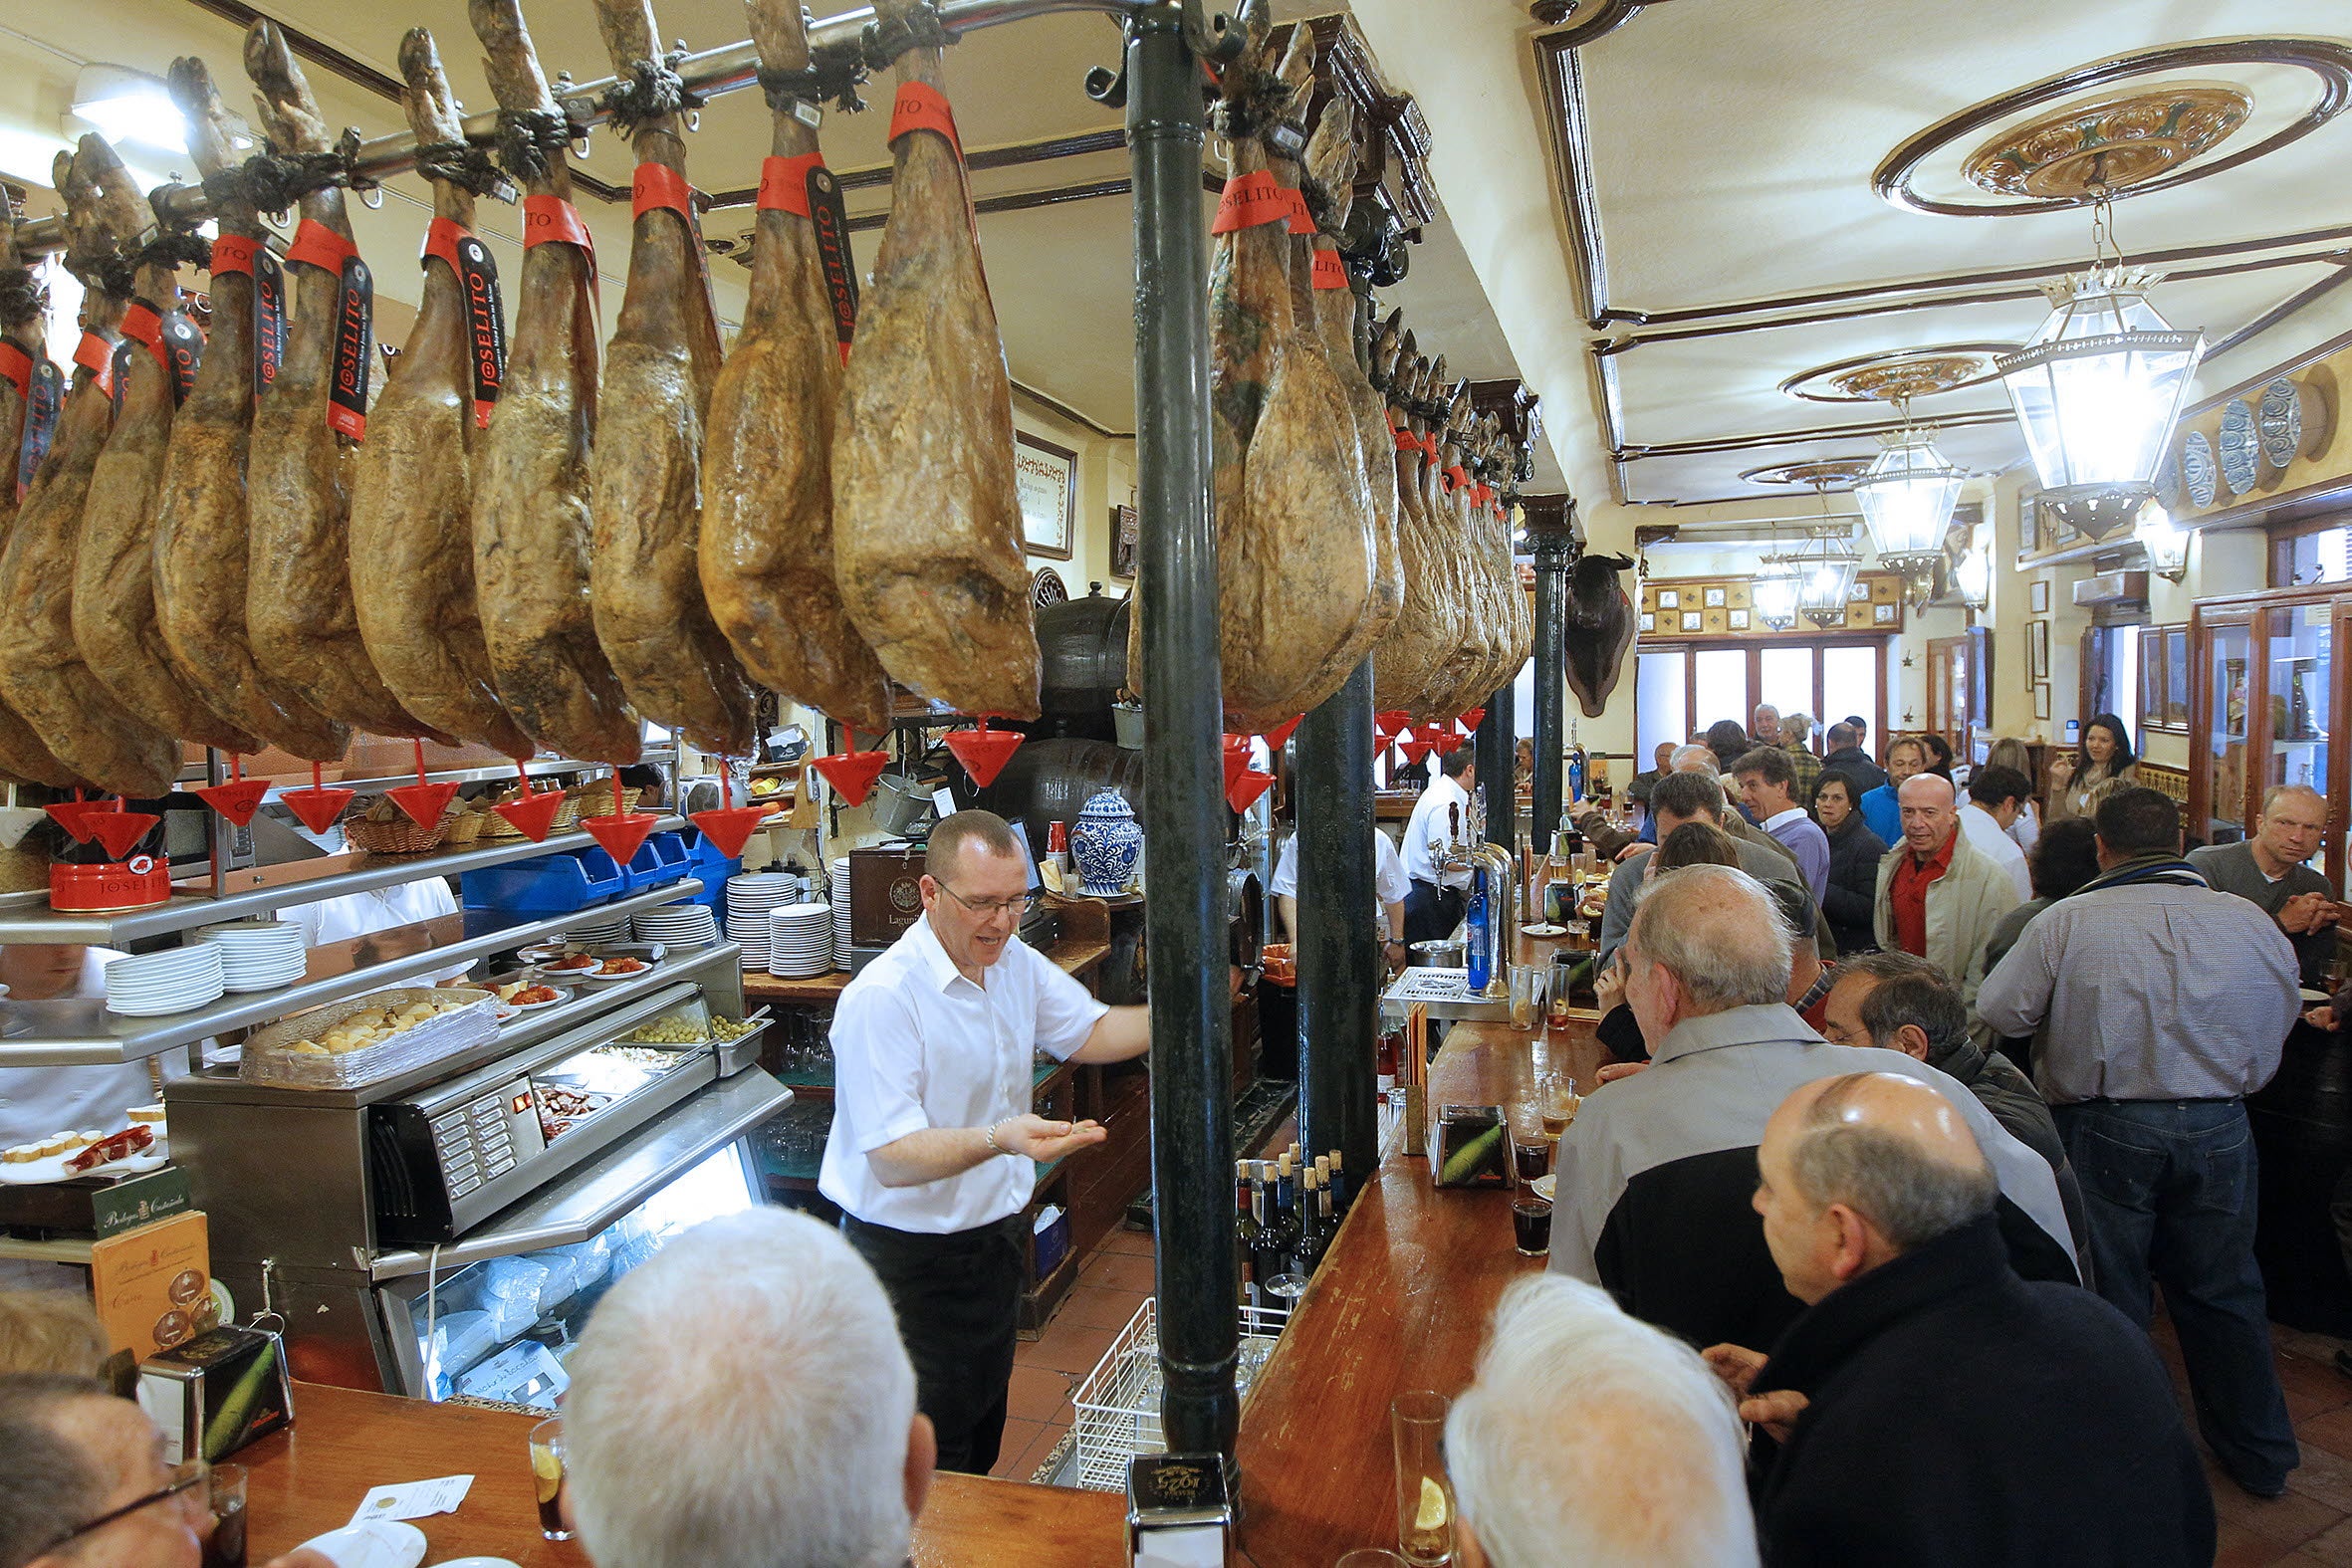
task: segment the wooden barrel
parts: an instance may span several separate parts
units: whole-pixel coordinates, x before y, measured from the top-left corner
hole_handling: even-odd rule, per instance
[[[1079,738],[1107,742],[1115,739],[1112,705],[1126,678],[1129,599],[1104,596],[1096,582],[1085,597],[1056,603],[1036,613],[1036,629],[1041,653],[1041,719],[1028,728],[1036,736]]]
[[[2352,1336],[2352,1284],[2328,1210],[2337,1184],[2352,1161],[2352,1032],[2330,1034],[2298,1021],[2287,1041],[2279,1071],[2269,1084],[2246,1100],[2259,1163],[2257,1251],[2273,1320],[2302,1330]]]

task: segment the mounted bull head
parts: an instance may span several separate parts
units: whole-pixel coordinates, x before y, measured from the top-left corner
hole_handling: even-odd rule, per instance
[[[1635,565],[1633,559],[1621,556],[1602,557],[1579,552],[1569,571],[1566,637],[1566,676],[1586,718],[1600,717],[1620,678],[1624,661],[1635,640],[1636,624],[1632,602],[1619,580],[1619,573]]]

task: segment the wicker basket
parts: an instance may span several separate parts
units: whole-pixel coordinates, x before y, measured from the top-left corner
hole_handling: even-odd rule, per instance
[[[577,819],[586,819],[625,813],[633,808],[642,792],[639,788],[623,786],[619,792],[619,804],[616,811],[613,792],[609,780],[577,786],[568,792],[569,802],[577,808]]]
[[[504,821],[490,812],[468,809],[461,801],[454,806],[451,814],[444,819],[445,836],[443,842],[450,847],[458,847],[470,844],[482,835],[487,823]]]
[[[483,824],[478,835],[485,839],[517,839],[524,836],[519,828],[494,811],[481,812]],[[562,831],[576,826],[580,815],[578,798],[567,790],[563,803],[553,816],[550,831]],[[509,794],[499,796],[499,803],[509,803],[520,796]]]
[[[443,842],[448,824],[447,818],[429,828],[419,826],[404,812],[396,812],[393,820],[386,822],[373,821],[362,815],[349,818],[343,823],[346,839],[352,846],[371,854],[400,855],[424,853],[437,847]]]

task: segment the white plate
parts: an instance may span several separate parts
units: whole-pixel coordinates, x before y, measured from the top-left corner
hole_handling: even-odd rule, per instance
[[[159,1170],[168,1160],[167,1149],[160,1143],[136,1155],[83,1172],[68,1172],[67,1163],[79,1150],[29,1163],[0,1165],[0,1185],[46,1185],[93,1175],[119,1177]]]
[[[494,1020],[501,1024],[521,1015],[523,1009],[512,1005],[501,1003],[494,1009]]]
[[[547,989],[559,991],[559,996],[555,1000],[522,1004],[505,1004],[521,1011],[535,1010],[558,1006],[571,999],[571,993],[564,991],[560,988],[551,987]]]
[[[410,1523],[377,1519],[343,1527],[300,1543],[326,1557],[339,1568],[416,1568],[426,1554],[427,1542],[423,1532]]]
[[[1529,1191],[1546,1203],[1553,1203],[1556,1186],[1556,1173],[1549,1173],[1528,1184]]]
[[[2299,988],[2299,995],[2303,1001],[2314,1003],[2324,1003],[2330,1001],[2331,997],[2329,993],[2311,988]]]
[[[645,968],[628,973],[618,974],[586,973],[578,974],[574,978],[596,983],[611,983],[638,979],[658,969],[658,964],[648,964]]]
[[[431,1568],[518,1568],[517,1564],[508,1559],[483,1556],[470,1556],[460,1559],[451,1559],[439,1564],[431,1565]]]
[[[1565,927],[1547,923],[1524,925],[1521,929],[1523,936],[1547,939],[1565,935]]]

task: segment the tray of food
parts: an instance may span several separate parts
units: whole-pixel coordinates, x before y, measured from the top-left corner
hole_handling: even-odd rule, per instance
[[[251,1082],[294,1088],[356,1088],[442,1059],[496,1035],[498,999],[491,991],[471,988],[396,988],[329,1005],[267,1026],[248,1038],[240,1066],[240,1077]]]
[[[570,999],[571,992],[542,983],[535,975],[527,974],[484,987],[505,1007],[523,1012],[556,1006]]]
[[[134,1108],[128,1127],[110,1133],[100,1129],[65,1131],[0,1151],[0,1183],[11,1185],[44,1185],[90,1176],[110,1179],[159,1169],[168,1159],[161,1106]]]
[[[577,1088],[549,1081],[534,1080],[533,1091],[543,1136],[550,1144],[582,1121],[605,1109],[615,1097],[608,1093]]]

